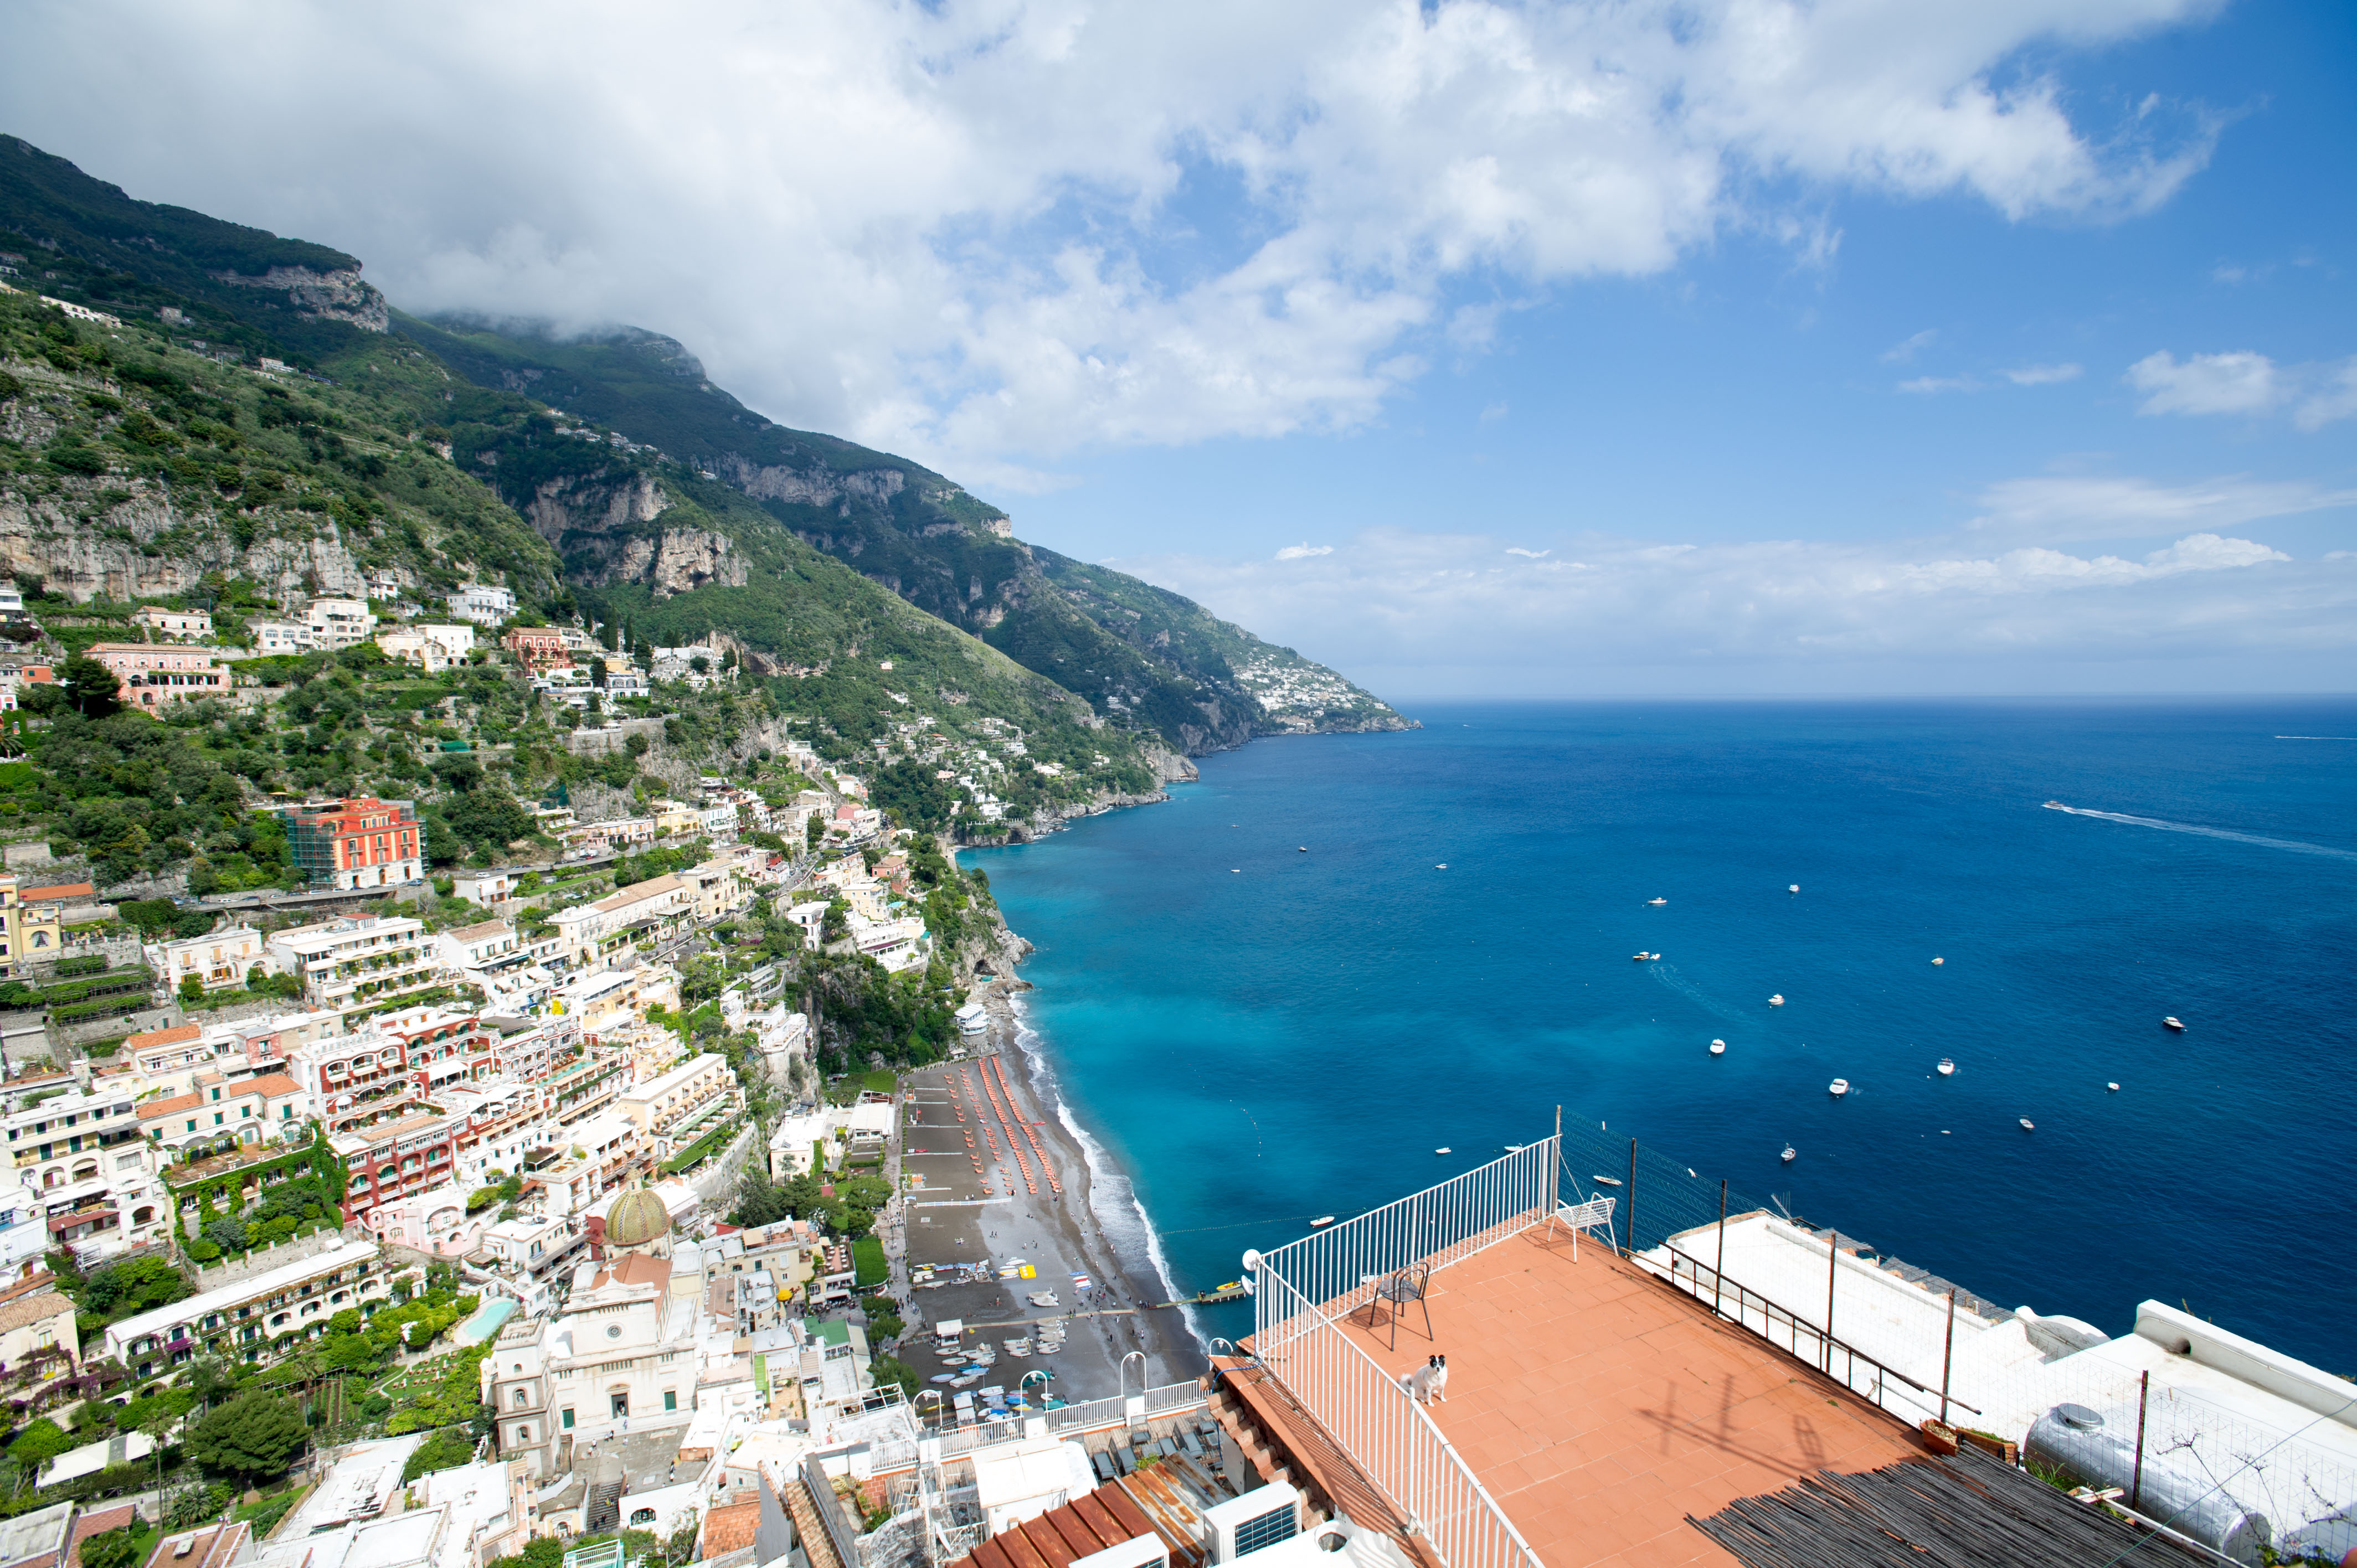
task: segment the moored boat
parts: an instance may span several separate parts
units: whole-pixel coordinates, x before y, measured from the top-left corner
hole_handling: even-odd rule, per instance
[[[1835,1098],[1841,1098],[1849,1091],[1850,1085],[1846,1078],[1836,1078],[1832,1080],[1829,1086],[1829,1093]]]
[[[1795,1149],[1788,1144],[1783,1149],[1780,1156],[1781,1163],[1788,1164],[1792,1163],[1797,1158]]]
[[[1715,1056],[1723,1055],[1727,1048],[1727,1043],[1722,1039],[1714,1038],[1710,1043],[1709,1053]]]
[[[2176,1016],[2165,1016],[2162,1021],[2165,1027],[2174,1032],[2184,1032],[2185,1026]]]
[[[1952,1076],[1955,1069],[1953,1060],[1943,1057],[1937,1065],[1937,1071],[1942,1076]]]

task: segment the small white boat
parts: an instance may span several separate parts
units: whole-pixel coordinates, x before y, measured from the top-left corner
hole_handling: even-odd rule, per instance
[[[1850,1087],[1848,1080],[1844,1078],[1835,1078],[1829,1085],[1829,1093],[1835,1098],[1846,1096]]]
[[[1771,1006],[1781,1006],[1784,1004],[1784,997],[1780,993],[1770,995],[1768,1004]]]
[[[1783,1149],[1780,1157],[1782,1163],[1789,1164],[1794,1161],[1797,1156],[1795,1149],[1788,1144]]]
[[[1666,905],[1667,901],[1665,897],[1659,897],[1648,901],[1650,907],[1659,907]]]
[[[1658,961],[1661,957],[1661,953],[1645,951],[1641,950],[1632,955],[1632,961]]]
[[[1796,884],[1788,886],[1788,892],[1792,894],[1797,894],[1800,890],[1800,886]]]
[[[1944,965],[1944,958],[1940,956],[1935,956],[1931,961],[1934,967]]]
[[[1953,1062],[1951,1058],[1942,1058],[1937,1066],[1937,1071],[1942,1076],[1952,1076],[1955,1069]]]
[[[1330,1215],[1315,1218],[1310,1222],[1313,1230],[1325,1228],[1334,1223],[1337,1217]]]
[[[1298,846],[1298,853],[1308,853],[1308,846]]]
[[[2172,1015],[2164,1017],[2162,1021],[2165,1027],[2174,1032],[2183,1032],[2186,1026],[2176,1017]]]
[[[2106,1085],[2107,1092],[2117,1092],[2120,1089],[2120,1085],[2115,1081],[2109,1081]]]
[[[1715,1039],[1710,1042],[1709,1052],[1715,1056],[1723,1055],[1727,1048],[1727,1043],[1722,1039]]]
[[[1447,863],[1441,863],[1436,865],[1436,869],[1445,870],[1449,868]]]
[[[1599,1185],[1618,1188],[1623,1185],[1621,1179],[1598,1174],[1592,1176],[1593,1180]]]
[[[2034,1122],[2027,1117],[2019,1118],[2019,1125],[2025,1131],[2034,1131]]]
[[[1434,1153],[1437,1155],[1447,1155],[1452,1153],[1452,1149],[1447,1146],[1443,1146],[1435,1149]]]

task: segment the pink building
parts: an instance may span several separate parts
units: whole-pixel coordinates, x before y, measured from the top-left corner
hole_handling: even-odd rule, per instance
[[[217,664],[212,650],[201,648],[178,648],[163,644],[102,643],[92,645],[87,655],[106,667],[119,679],[117,699],[125,705],[153,712],[179,702],[226,695],[231,686],[230,671]]]

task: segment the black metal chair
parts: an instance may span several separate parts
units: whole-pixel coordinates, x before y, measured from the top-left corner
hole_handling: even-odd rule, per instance
[[[1413,1301],[1422,1307],[1426,1320],[1427,1339],[1434,1337],[1426,1297],[1432,1267],[1428,1260],[1399,1269],[1383,1280],[1375,1288],[1375,1299],[1389,1304],[1390,1322],[1390,1347],[1395,1350],[1398,1321],[1405,1305]]]

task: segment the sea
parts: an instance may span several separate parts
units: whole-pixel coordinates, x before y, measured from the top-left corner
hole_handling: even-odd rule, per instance
[[[1238,1278],[1241,1253],[1404,1196],[1550,1133],[1558,1109],[1583,1149],[1631,1138],[1742,1208],[1777,1206],[1932,1272],[2006,1309],[2022,1304],[2127,1333],[2138,1302],[2156,1297],[2344,1376],[2357,1364],[2357,701],[1670,702],[1423,704],[1411,733],[1275,738],[1211,757],[1163,803],[1091,817],[1030,844],[974,851],[1011,927],[1032,942],[1023,1034],[1110,1177],[1098,1189],[1106,1221],[1188,1294]],[[1199,1313],[1202,1334],[1249,1333],[1248,1307]]]

